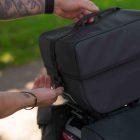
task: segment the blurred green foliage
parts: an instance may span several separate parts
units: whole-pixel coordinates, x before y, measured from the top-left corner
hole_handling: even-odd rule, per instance
[[[40,15],[42,16],[38,16],[30,17],[18,20],[8,21],[1,21],[0,24],[0,68],[2,68],[8,65],[17,65],[26,63],[39,57],[40,57],[38,43],[38,38],[41,33],[45,31],[69,24],[70,22],[69,20],[65,20],[57,17],[53,15]],[[94,0],[95,3],[102,9],[108,8],[109,7],[118,6],[122,8],[133,9],[140,9],[140,0]]]

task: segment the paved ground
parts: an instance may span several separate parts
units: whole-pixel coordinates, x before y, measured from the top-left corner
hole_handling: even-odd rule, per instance
[[[30,111],[22,110],[7,118],[3,119],[0,120],[0,140],[40,140],[40,131],[37,126],[36,123],[36,116],[37,108],[33,109],[35,110]],[[37,61],[20,67],[9,68],[4,70],[5,71],[0,71],[0,88],[1,92],[3,90],[15,91],[23,89],[28,88],[30,89],[32,86],[34,78],[35,78],[41,69],[42,65],[41,61]]]

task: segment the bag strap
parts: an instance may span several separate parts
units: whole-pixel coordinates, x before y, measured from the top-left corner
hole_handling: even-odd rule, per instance
[[[87,15],[82,18],[75,24],[74,28],[77,28],[81,26],[84,26],[89,23],[85,22],[92,18],[94,18],[94,19],[93,23],[97,21],[98,18],[98,20],[105,16],[113,13],[118,11],[119,10],[121,9],[118,7],[114,7],[112,8],[108,8],[110,9],[100,11],[96,13],[92,13]]]

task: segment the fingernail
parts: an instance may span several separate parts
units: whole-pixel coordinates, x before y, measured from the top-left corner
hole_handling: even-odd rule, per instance
[[[57,87],[59,88],[55,89],[56,93],[56,95],[60,95],[63,94],[64,88],[62,87]]]
[[[62,91],[63,90],[64,92],[64,87],[60,87]]]

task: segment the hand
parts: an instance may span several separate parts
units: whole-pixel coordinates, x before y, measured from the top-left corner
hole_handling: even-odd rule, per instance
[[[51,89],[51,78],[48,76],[42,75],[35,80],[33,88],[31,92],[35,93],[36,97],[37,95],[38,102],[38,106],[48,106],[54,103],[57,99],[57,97],[63,93],[63,89],[64,88],[60,87],[56,89]]]
[[[31,92],[33,92],[36,96],[38,101],[37,105],[40,106],[48,106],[54,103],[57,99],[57,97],[63,93],[63,89],[64,88],[60,87],[56,89],[42,88],[32,89]]]
[[[45,76],[45,73],[43,70],[44,73],[42,74],[38,77],[36,79],[33,86],[33,89],[40,88],[51,88],[51,80],[50,76],[46,75],[48,76]]]
[[[84,16],[92,12],[98,12],[99,10],[99,9],[92,1],[88,0],[55,0],[55,5],[54,12],[55,14],[64,18],[72,19],[76,20],[76,21],[80,19]]]

